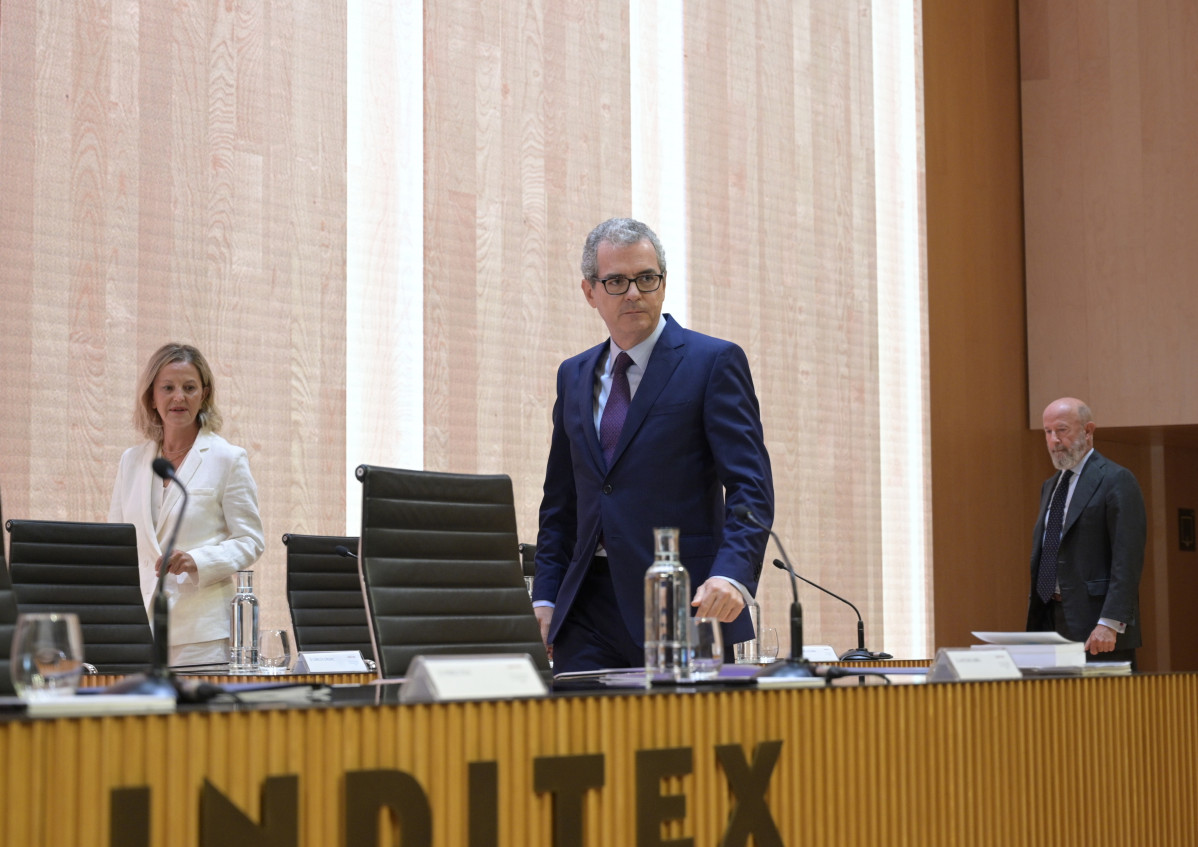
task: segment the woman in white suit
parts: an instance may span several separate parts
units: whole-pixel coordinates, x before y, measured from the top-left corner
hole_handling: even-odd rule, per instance
[[[216,405],[212,371],[200,351],[189,345],[167,344],[153,354],[141,376],[133,424],[148,440],[123,452],[114,487],[108,521],[134,524],[137,533],[143,595],[148,605],[157,584],[159,567],[169,570],[164,582],[170,605],[170,664],[177,665],[220,663],[229,661],[230,604],[234,591],[234,573],[251,567],[264,551],[264,534],[258,510],[256,484],[250,472],[246,451],[217,436],[222,420]],[[191,497],[169,562],[161,562],[163,549],[179,515],[183,497],[175,484],[158,478],[152,471],[152,462],[160,456],[171,462]]]

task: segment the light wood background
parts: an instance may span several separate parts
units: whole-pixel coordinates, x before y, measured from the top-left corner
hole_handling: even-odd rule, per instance
[[[137,376],[150,354],[168,339],[198,345],[212,364],[227,439],[246,448],[258,486],[268,551],[256,569],[268,624],[288,623],[282,588],[283,532],[339,528],[343,523],[345,332],[345,12],[337,3],[291,2],[80,4],[5,1],[0,14],[0,367],[5,386],[0,418],[5,517],[104,521],[121,450],[141,440],[131,422]]]
[[[343,5],[242,0],[220,4],[114,6],[7,0],[0,11],[0,366],[6,388],[0,411],[0,450],[7,517],[102,520],[119,452],[136,439],[129,423],[137,371],[150,352],[167,339],[196,343],[214,363],[228,439],[249,449],[268,539],[258,584],[267,624],[284,626],[283,532],[341,533],[353,511],[347,471],[360,462],[511,474],[522,539],[534,540],[557,363],[606,336],[578,291],[578,257],[586,231],[605,217],[629,214],[645,187],[632,183],[658,110],[678,93],[631,76],[632,49],[645,49],[624,1],[590,0],[512,4],[437,0],[415,15],[410,4],[368,3],[370,44],[356,42]],[[686,236],[665,248],[687,275],[672,279],[666,307],[692,328],[738,341],[751,359],[775,471],[779,532],[801,572],[856,601],[868,621],[869,647],[922,658],[931,647],[925,327],[920,183],[901,211],[879,200],[880,172],[922,169],[922,141],[913,132],[910,158],[892,157],[890,125],[880,123],[883,26],[919,30],[919,5],[827,2],[770,1],[687,6],[682,33],[685,180],[651,226]],[[913,325],[899,350],[878,344],[886,286],[895,278],[888,214],[913,215]],[[855,644],[855,618],[840,602],[805,589],[807,638],[842,651]],[[783,634],[790,587],[768,568],[762,594],[766,619]],[[419,98],[413,105],[387,37],[397,50],[421,50]],[[887,416],[886,368],[903,373],[908,415]],[[421,192],[417,224],[401,217],[413,190]],[[367,232],[350,255],[349,222]],[[346,65],[361,60],[368,72],[351,80]],[[415,334],[417,356],[395,355]],[[914,128],[921,103],[902,112]],[[924,66],[909,55],[916,87]],[[633,114],[634,85],[646,114]]]
[[[1196,553],[1179,548],[1178,509],[1198,507],[1193,472],[1198,439],[1198,408],[1191,365],[1198,353],[1193,327],[1198,320],[1197,248],[1192,234],[1198,221],[1198,67],[1193,60],[1198,42],[1198,10],[1191,3],[1050,2],[1023,0],[1019,4],[1021,111],[1027,257],[1028,416],[1032,429],[1040,429],[1043,407],[1066,393],[1087,399],[1098,421],[1097,447],[1136,473],[1149,509],[1149,540],[1141,589],[1146,660],[1159,668],[1198,668],[1198,625],[1189,609]]]
[[[931,423],[937,644],[969,644],[971,630],[1020,628],[1026,618],[1031,540],[1041,482],[1053,473],[1040,431],[1041,409],[1057,395],[1078,394],[1091,402],[1099,423],[1096,447],[1137,474],[1148,507],[1149,531],[1140,597],[1145,645],[1137,657],[1141,670],[1198,669],[1198,624],[1190,610],[1196,553],[1178,550],[1177,509],[1198,507],[1193,471],[1198,448],[1196,426],[1117,426],[1133,408],[1140,424],[1174,413],[1174,389],[1162,384],[1170,373],[1183,388],[1189,377],[1167,357],[1144,361],[1139,354],[1160,345],[1183,347],[1192,333],[1170,315],[1146,324],[1139,321],[1145,310],[1162,309],[1162,276],[1124,277],[1117,292],[1093,288],[1071,260],[1054,260],[1068,275],[1045,274],[1033,254],[1055,249],[1074,257],[1083,247],[1074,236],[1111,211],[1092,178],[1111,165],[1139,170],[1135,156],[1115,161],[1108,146],[1112,134],[1127,138],[1121,124],[1143,124],[1145,138],[1167,130],[1169,167],[1182,185],[1192,171],[1193,146],[1172,132],[1192,104],[1193,85],[1179,92],[1179,81],[1193,77],[1193,55],[1175,47],[1198,36],[1198,24],[1186,4],[1152,4],[927,0],[922,5],[924,27]],[[1143,256],[1166,232],[1147,233],[1143,222],[1128,220],[1129,230],[1104,243],[1087,236],[1084,273],[1104,279],[1127,259],[1125,249]],[[1095,113],[1104,86],[1143,86],[1128,61],[1168,78],[1168,108],[1178,113],[1160,122],[1143,119],[1133,99],[1111,100]],[[1123,174],[1110,183],[1111,198],[1138,191],[1156,203],[1173,203],[1172,189],[1159,192],[1151,174]],[[1073,334],[1076,320],[1092,321],[1083,343],[1047,361],[1030,361],[1058,343],[1044,336],[1058,326]],[[1052,169],[1033,157],[1059,154],[1046,139],[1055,134],[1070,149]],[[1184,313],[1198,292],[1192,285],[1175,290]],[[1175,225],[1193,229],[1195,214],[1179,205]],[[1044,79],[1049,48],[1064,76]],[[1118,337],[1092,333],[1093,326],[1119,327]],[[1046,85],[1060,108],[1043,108]],[[1028,242],[1026,297],[1024,287],[1024,233]],[[1077,306],[1070,312],[1034,298]],[[1117,81],[1111,74],[1117,64],[1127,72]],[[1146,301],[1128,309],[1132,293]],[[1077,51],[1087,44],[1083,66]]]
[[[1193,238],[1198,212],[1198,69],[1198,6],[1187,1],[1126,3],[1119,0],[1021,0],[1020,13],[1024,185],[1026,212],[1030,426],[1039,428],[1042,409],[1055,398],[1069,394],[1086,398],[1107,427],[1198,425],[1198,401],[1192,364],[1198,360],[1198,277],[1198,239]]]

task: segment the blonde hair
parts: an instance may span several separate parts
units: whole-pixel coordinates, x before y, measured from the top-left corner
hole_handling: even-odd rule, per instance
[[[149,439],[161,443],[163,438],[163,423],[154,405],[154,383],[160,371],[167,365],[178,362],[194,365],[206,392],[196,419],[201,430],[218,432],[223,421],[215,401],[215,387],[212,371],[201,352],[191,345],[168,343],[159,348],[151,357],[142,372],[138,384],[138,393],[133,416],[134,428]]]

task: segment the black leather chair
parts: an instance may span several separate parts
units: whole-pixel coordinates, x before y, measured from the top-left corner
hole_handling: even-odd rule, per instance
[[[128,673],[149,671],[153,656],[152,635],[141,591],[135,529],[131,524],[12,520],[5,524],[10,533],[10,572],[18,610],[23,613],[46,612],[72,612],[78,615],[83,636],[85,660],[103,673]]]
[[[381,677],[402,677],[416,655],[528,653],[543,675],[549,672],[548,660],[524,582],[519,558],[512,484],[506,475],[452,474],[361,465],[355,474],[363,486],[362,519],[359,563]]]
[[[290,533],[281,537],[286,547],[286,585],[297,651],[326,651],[359,650],[364,659],[375,659],[356,557],[339,555],[336,548],[341,547],[355,554],[358,548],[358,537],[305,535]]]
[[[0,695],[11,695],[15,693],[12,682],[10,668],[11,647],[17,613],[17,609],[8,568],[5,560],[4,545],[0,539]],[[0,505],[0,522],[2,522],[2,505]]]

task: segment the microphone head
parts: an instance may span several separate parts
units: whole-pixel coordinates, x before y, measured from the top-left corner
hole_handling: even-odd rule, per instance
[[[338,545],[334,548],[334,552],[338,555],[342,557],[348,557],[351,555],[351,551],[344,545]]]
[[[775,558],[772,563],[776,568],[781,569],[785,571],[789,571],[789,569],[784,562],[779,559]]]
[[[171,480],[175,478],[175,467],[171,462],[162,457],[156,457],[152,463],[152,468],[155,474],[161,478]]]
[[[751,520],[754,518],[751,508],[744,504],[738,503],[732,509],[734,515],[742,520]]]

